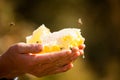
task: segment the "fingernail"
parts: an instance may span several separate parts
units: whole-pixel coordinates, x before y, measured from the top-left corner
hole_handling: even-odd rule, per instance
[[[79,49],[84,49],[85,48],[85,44],[83,44],[79,46]]]

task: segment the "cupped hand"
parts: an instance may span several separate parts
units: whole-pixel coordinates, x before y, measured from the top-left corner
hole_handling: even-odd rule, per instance
[[[16,44],[10,47],[1,57],[1,64],[3,63],[5,65],[5,69],[7,70],[3,70],[3,72],[7,71],[6,72],[5,74],[4,72],[2,76],[10,78],[13,77],[21,75],[27,73],[31,74],[35,76],[40,77],[53,74],[64,72],[72,68],[73,66],[72,61],[76,60],[77,59],[79,55],[83,54],[84,48],[85,46],[84,45],[80,45],[79,48],[75,47],[74,47],[70,50],[64,50],[57,52],[41,54],[35,54],[37,53],[41,51],[42,51],[42,45],[40,44],[29,44],[23,43],[20,43]]]

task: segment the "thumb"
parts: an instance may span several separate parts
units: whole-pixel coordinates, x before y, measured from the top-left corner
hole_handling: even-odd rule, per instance
[[[17,53],[37,53],[43,50],[41,49],[43,48],[41,44],[30,44],[22,43],[18,43],[16,44],[12,46],[11,45],[10,51]]]

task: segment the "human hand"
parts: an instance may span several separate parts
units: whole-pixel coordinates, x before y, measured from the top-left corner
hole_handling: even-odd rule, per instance
[[[74,47],[70,50],[64,50],[59,52],[55,52],[47,54],[35,54],[39,56],[36,56],[40,59],[39,63],[36,67],[35,66],[33,70],[30,71],[32,72],[28,72],[39,77],[48,75],[53,74],[59,73],[67,71],[73,67],[73,63],[72,62],[77,59],[79,55],[83,55],[84,51],[83,51],[85,47],[85,45],[80,45],[79,48],[75,47]],[[40,74],[41,73],[43,74]]]
[[[19,43],[17,44],[16,44],[10,47],[0,58],[0,69],[2,73],[0,74],[0,78],[1,76],[4,77],[10,78],[21,75],[22,74],[29,73],[38,77],[40,77],[48,75],[57,73],[64,72],[68,70],[73,67],[72,61],[74,61],[79,55],[83,53],[84,47],[79,47],[79,49],[77,48],[73,48],[70,50],[66,50],[58,52],[54,52],[49,54],[34,54],[40,52],[42,49],[42,45],[38,44],[31,44]],[[1,65],[2,63],[2,67]]]

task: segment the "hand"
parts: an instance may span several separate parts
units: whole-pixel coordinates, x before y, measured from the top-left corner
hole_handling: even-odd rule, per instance
[[[16,44],[10,47],[0,58],[0,68],[1,74],[0,72],[0,77],[4,77],[9,78],[15,77],[26,73],[29,73],[38,77],[46,76],[47,75],[54,74],[67,71],[68,70],[73,67],[72,61],[73,61],[81,54],[83,54],[84,45],[82,49],[80,46],[78,50],[78,48],[73,48],[70,50],[66,50],[58,52],[56,52],[48,54],[34,54],[40,52],[42,49],[42,45],[38,44],[29,44],[23,43],[19,43],[17,44]]]

